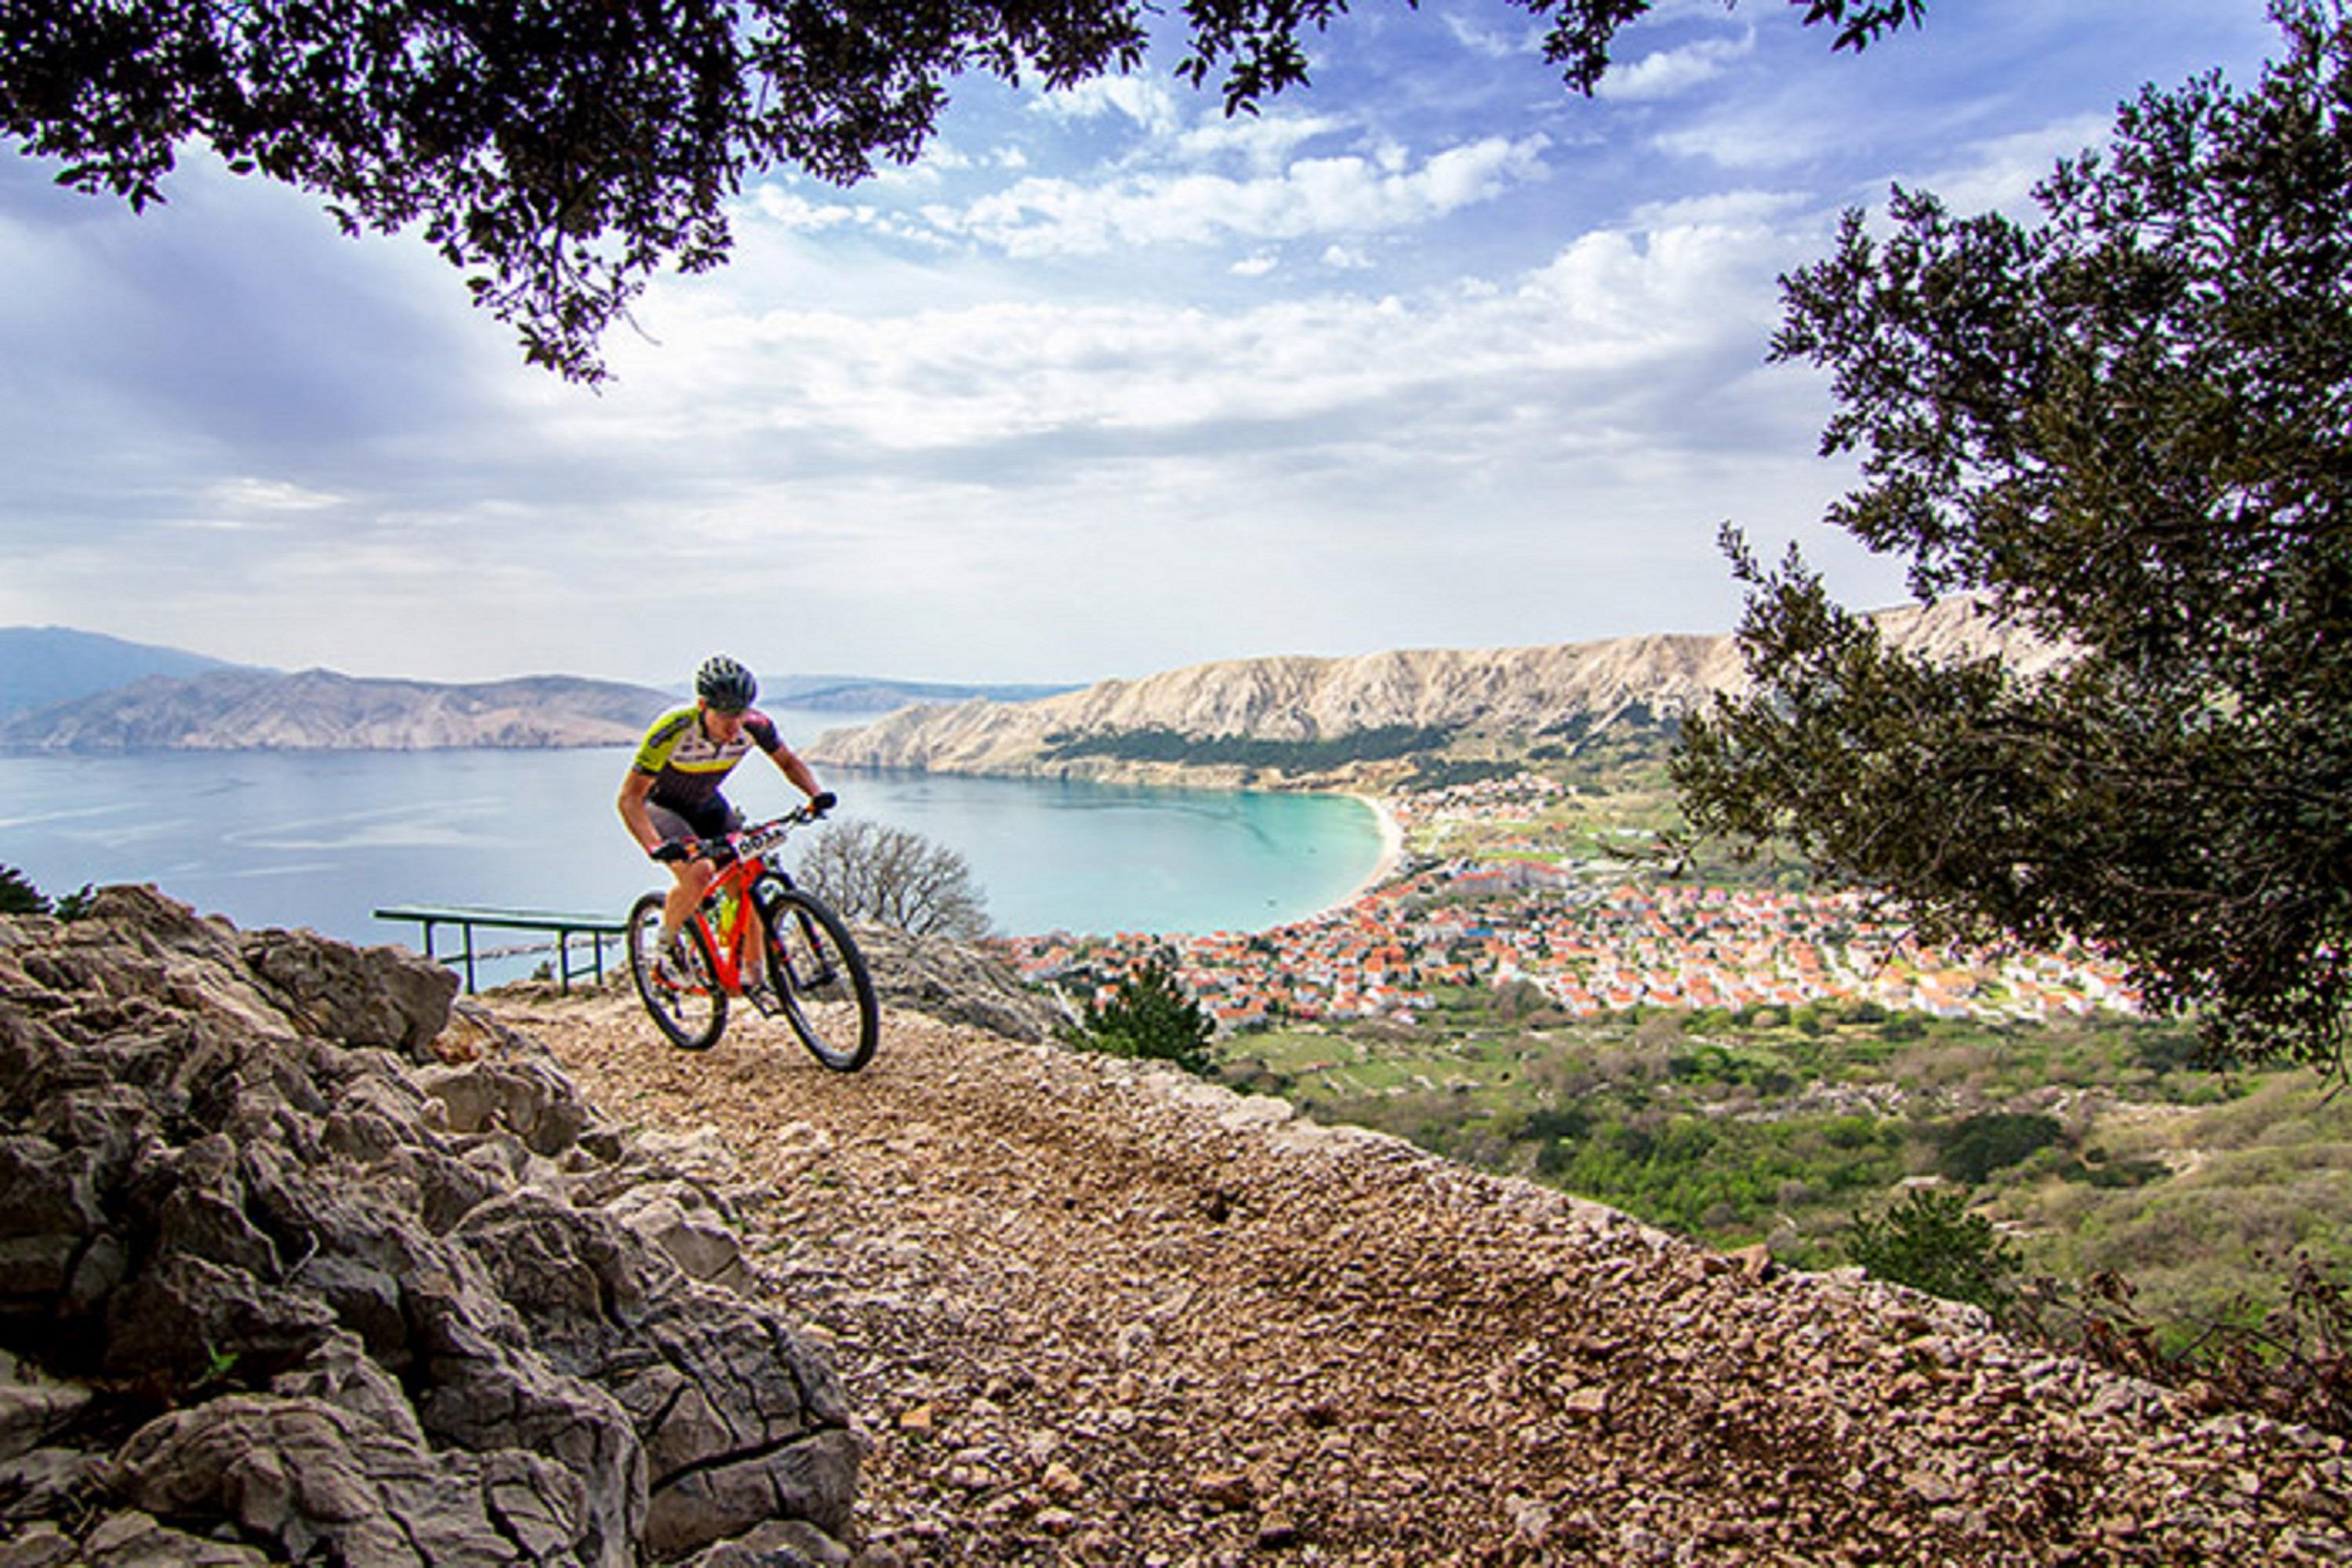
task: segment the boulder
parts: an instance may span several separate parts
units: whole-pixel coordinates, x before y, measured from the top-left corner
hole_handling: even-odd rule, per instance
[[[137,888],[101,889],[87,920],[0,919],[0,1447],[7,1539],[0,1568],[37,1562],[541,1563],[602,1568],[685,1557],[785,1521],[752,1560],[835,1562],[856,1498],[858,1456],[838,1374],[821,1347],[740,1290],[751,1282],[723,1199],[604,1129],[545,1052],[505,1034],[461,1066],[434,1057],[455,982],[391,950],[357,950],[304,932],[244,932]],[[89,1381],[114,1391],[95,1420]]]
[[[396,1051],[415,1060],[427,1060],[429,1046],[446,1026],[459,981],[453,971],[392,945],[361,949],[301,931],[270,931],[244,933],[237,943],[242,958],[271,999],[310,1033],[348,1046],[371,1046]]]
[[[1012,967],[982,948],[941,937],[915,935],[878,925],[860,923],[856,934],[885,1005],[922,1012],[948,1022],[971,1025],[1016,1039],[1037,1044],[1052,1038],[1065,1016],[1054,998],[1024,984]]]

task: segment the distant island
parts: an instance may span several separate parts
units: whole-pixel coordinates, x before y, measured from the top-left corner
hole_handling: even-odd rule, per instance
[[[615,745],[635,742],[648,722],[676,699],[652,688],[562,676],[539,676],[473,685],[350,677],[322,668],[289,673],[233,668],[180,679],[154,676],[79,700],[16,716],[0,724],[0,747],[47,752],[309,750],[418,750],[460,748],[552,748]]]
[[[537,675],[474,684],[358,677],[321,668],[292,672],[234,664],[183,650],[58,626],[0,627],[0,748],[22,752],[313,750],[543,749],[631,744],[656,714],[686,699],[675,690],[564,675]],[[912,703],[979,698],[1016,702],[1072,689],[1050,685],[959,685],[849,675],[782,676],[770,679],[765,698],[775,705],[850,714],[887,712]]]
[[[229,662],[173,647],[142,643],[56,626],[0,627],[0,722],[26,712],[70,702],[151,677],[187,677],[212,670],[237,668]]]

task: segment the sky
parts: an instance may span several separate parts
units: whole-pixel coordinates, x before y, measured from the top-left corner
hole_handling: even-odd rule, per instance
[[[1069,684],[1252,655],[1525,646],[1734,626],[1741,601],[1716,539],[1731,522],[1769,557],[1794,542],[1851,605],[1901,603],[1905,574],[1820,521],[1853,471],[1817,452],[1830,402],[1818,371],[1766,363],[1782,274],[1825,256],[1843,208],[1883,209],[1891,183],[2021,216],[2053,160],[2105,140],[2119,100],[2212,68],[2248,87],[2277,40],[2259,0],[1936,0],[1924,27],[1847,54],[1776,0],[1667,0],[1619,39],[1614,69],[1591,100],[1561,86],[1527,13],[1494,0],[1370,1],[1312,42],[1311,83],[1241,119],[1153,65],[1063,94],[965,80],[923,160],[846,189],[782,171],[743,191],[728,267],[655,285],[604,345],[613,383],[593,392],[525,365],[512,338],[417,237],[343,238],[315,200],[189,156],[145,215],[53,186],[54,166],[0,149],[0,624],[63,625],[251,663],[459,681],[554,671],[674,685],[715,648],[766,671]]]

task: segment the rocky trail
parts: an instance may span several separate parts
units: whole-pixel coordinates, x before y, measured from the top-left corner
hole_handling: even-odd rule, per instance
[[[1295,1122],[1285,1106],[893,1008],[874,1065],[849,1079],[824,1072],[773,1023],[740,1022],[707,1055],[663,1044],[625,994],[501,996],[490,1016],[548,1047],[604,1116],[625,1125],[699,1133],[775,1306],[832,1342],[866,1447],[856,1525],[866,1563],[2278,1563],[2352,1562],[2352,1476],[2341,1441],[2187,1402],[1991,1334],[1973,1314],[1905,1293],[1714,1254],[1538,1187],[1470,1173],[1378,1136]]]

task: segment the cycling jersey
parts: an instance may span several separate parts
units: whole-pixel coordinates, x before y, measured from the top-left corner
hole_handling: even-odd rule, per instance
[[[655,721],[644,738],[632,764],[634,771],[655,777],[649,800],[687,816],[719,797],[719,785],[754,745],[772,755],[782,748],[782,740],[772,720],[755,710],[747,711],[735,739],[722,742],[710,738],[700,724],[698,705],[668,711]]]

